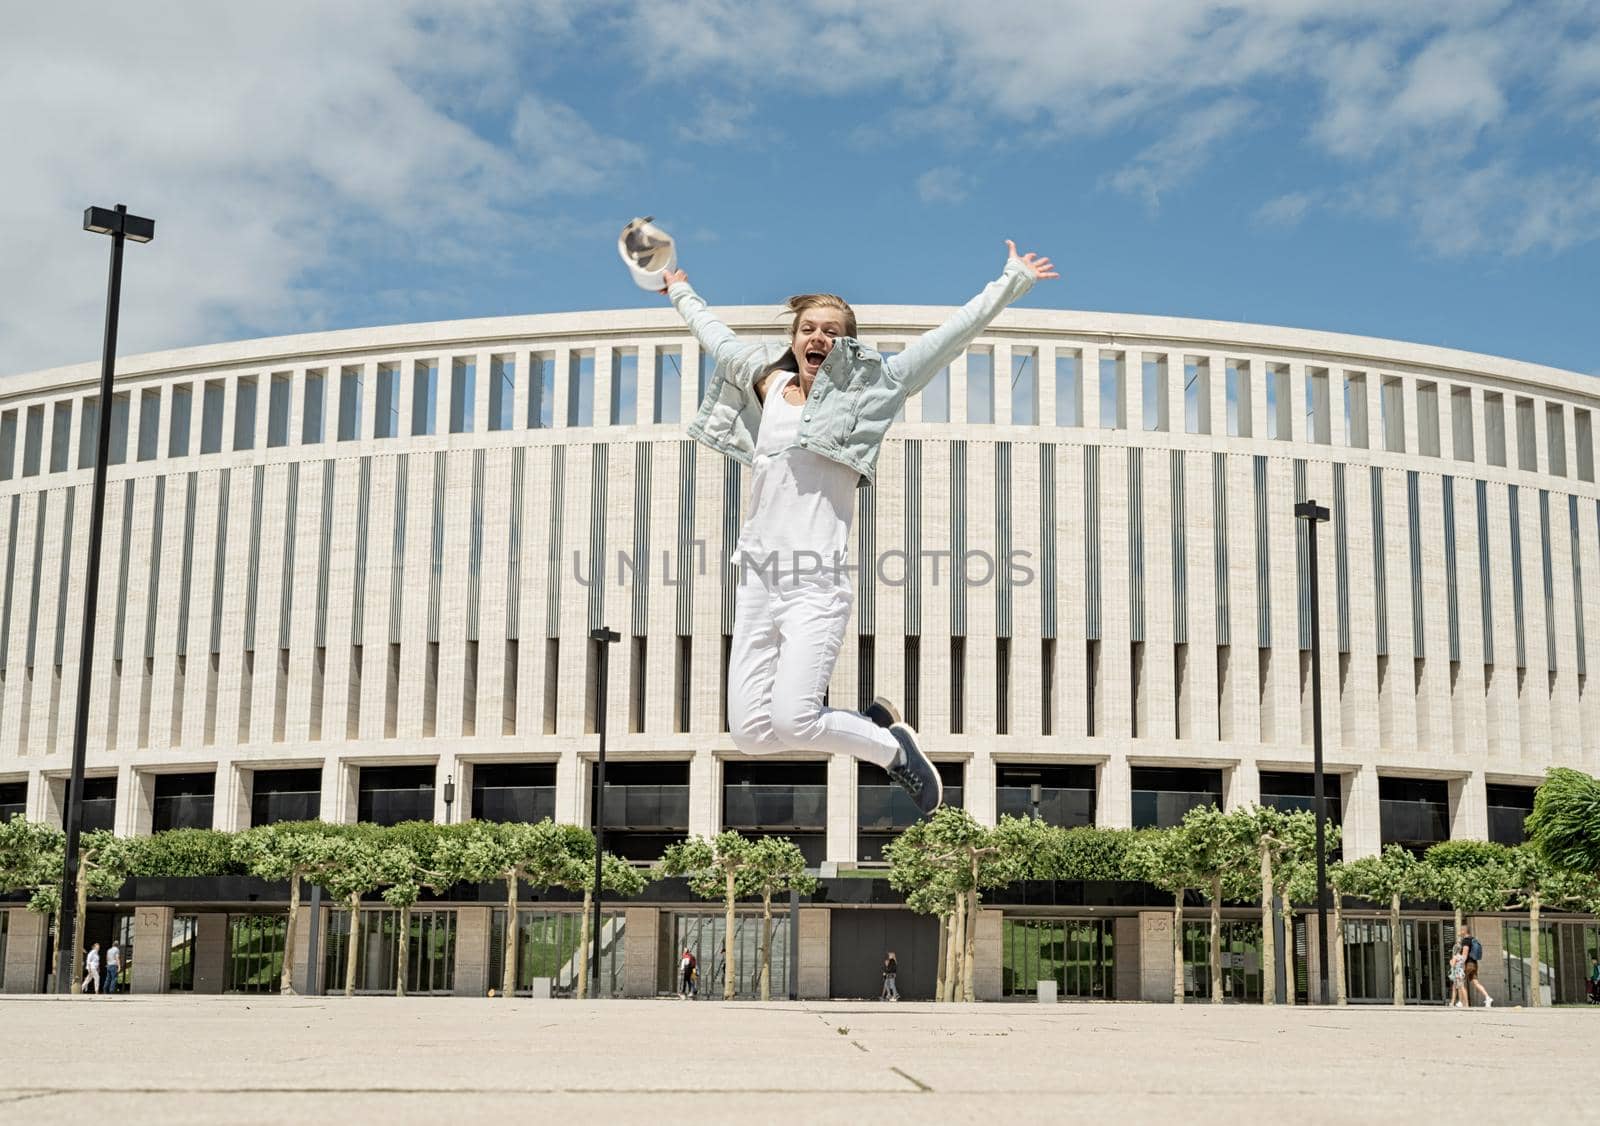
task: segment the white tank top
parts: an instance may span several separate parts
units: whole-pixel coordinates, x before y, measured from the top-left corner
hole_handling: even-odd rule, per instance
[[[755,450],[750,507],[732,562],[738,566],[741,553],[749,557],[753,569],[770,553],[777,553],[780,577],[788,582],[798,570],[814,571],[819,567],[811,553],[821,557],[821,571],[831,579],[834,559],[844,560],[853,523],[859,474],[856,470],[796,445],[804,405],[791,404],[782,393],[799,375],[779,371],[768,384]]]

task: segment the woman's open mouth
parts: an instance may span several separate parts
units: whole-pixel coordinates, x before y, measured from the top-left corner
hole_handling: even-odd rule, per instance
[[[806,361],[815,366],[820,366],[824,361],[826,357],[826,353],[818,350],[808,350],[805,355]]]

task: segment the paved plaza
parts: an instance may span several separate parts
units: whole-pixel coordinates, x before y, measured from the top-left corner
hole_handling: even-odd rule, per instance
[[[945,1006],[842,1003],[511,1002],[461,999],[168,997],[106,999],[7,998],[0,1001],[0,1121],[36,1123],[384,1122],[388,1126],[558,1113],[596,1122],[976,1122],[1001,1116],[1109,1122],[1360,1122],[1385,1114],[1548,1123],[1596,1121],[1600,1105],[1592,1080],[1600,1014],[1581,1010],[1303,1009],[1102,1004]]]

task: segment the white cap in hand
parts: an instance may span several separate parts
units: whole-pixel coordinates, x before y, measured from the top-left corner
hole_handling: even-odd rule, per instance
[[[676,268],[675,244],[672,237],[655,225],[651,217],[635,218],[624,227],[618,241],[619,254],[629,269],[636,283],[643,289],[654,292],[664,288],[663,272]]]

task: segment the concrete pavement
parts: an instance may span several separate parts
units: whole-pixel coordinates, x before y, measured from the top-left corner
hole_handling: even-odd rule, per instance
[[[150,996],[103,999],[0,998],[0,1122],[235,1123],[328,1121],[438,1124],[537,1114],[581,1115],[590,1121],[927,1123],[1017,1116],[1118,1122],[1376,1122],[1378,1115],[1495,1117],[1544,1124],[1600,1120],[1600,1102],[1591,1080],[1600,1013],[1577,1010],[1326,1009],[1103,1004],[941,1006],[846,1003],[571,1002],[440,999]]]

